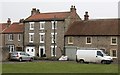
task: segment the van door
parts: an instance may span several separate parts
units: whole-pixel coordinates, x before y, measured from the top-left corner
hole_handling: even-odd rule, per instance
[[[101,51],[97,51],[96,56],[96,62],[101,63],[101,62],[103,55]]]

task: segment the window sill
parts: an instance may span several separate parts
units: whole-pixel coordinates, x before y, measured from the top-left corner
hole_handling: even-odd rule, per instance
[[[117,46],[117,44],[110,44],[113,46]]]
[[[73,43],[68,43],[69,45],[73,45]]]
[[[93,43],[85,43],[89,45]]]

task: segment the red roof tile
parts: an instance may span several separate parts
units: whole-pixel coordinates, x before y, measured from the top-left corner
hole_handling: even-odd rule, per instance
[[[67,36],[78,36],[82,35],[80,36],[89,35],[120,35],[120,33],[118,33],[118,19],[100,19],[96,20],[92,20],[82,21],[77,21],[71,24],[71,25],[65,34]]]
[[[70,12],[52,12],[50,13],[42,13],[33,15],[27,18],[25,21],[33,21],[46,20],[52,20],[50,19],[54,20],[54,18],[62,20],[60,19],[64,19],[70,15]]]
[[[24,27],[23,23],[14,23],[12,24],[8,27],[8,28],[3,31],[3,33],[22,33],[24,29]]]

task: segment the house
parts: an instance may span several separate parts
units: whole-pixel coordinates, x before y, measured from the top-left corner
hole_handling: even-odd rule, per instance
[[[76,46],[82,48],[80,47],[89,48],[97,48],[103,50],[103,51],[108,53],[108,54],[114,58],[117,58],[118,55],[117,54],[119,49],[118,48],[118,39],[120,35],[118,28],[119,28],[118,25],[118,21],[120,21],[119,19],[91,19],[90,21],[89,17],[88,12],[86,12],[84,20],[78,21],[73,22],[70,26],[66,33],[65,34],[65,46]]]
[[[64,35],[67,30],[69,26],[72,22],[81,20],[76,11],[76,10],[75,6],[71,6],[70,11],[62,12],[54,12],[42,13],[38,10],[40,9],[33,8],[31,12],[31,15],[27,18],[26,18],[24,22],[25,24],[24,38],[25,52],[26,52],[31,55],[34,56],[38,55],[36,56],[43,57],[45,54],[48,57],[54,57],[52,56],[59,57],[60,57],[62,53],[61,52],[64,48]]]
[[[1,30],[0,35],[0,42],[1,40],[0,47],[0,52],[1,54],[0,55],[2,55],[0,59],[2,61],[4,61],[8,59],[9,57],[9,53],[13,52],[14,51],[23,51],[24,49],[24,44],[23,40],[24,42],[23,36],[24,38],[23,32],[24,34],[24,28],[23,19],[20,19],[20,22],[13,22],[12,24],[10,18],[8,18],[7,23],[0,23],[0,28],[1,26],[0,30],[1,28],[0,32]]]
[[[17,22],[13,22],[12,24],[8,25],[6,29],[2,32],[4,35],[4,39],[3,37],[4,41],[3,48],[8,47],[9,48],[9,52],[18,51],[23,51],[23,44],[24,46],[23,42],[24,44],[23,40],[24,41],[23,37],[25,36],[23,35],[24,29],[24,24],[20,22],[21,23]]]

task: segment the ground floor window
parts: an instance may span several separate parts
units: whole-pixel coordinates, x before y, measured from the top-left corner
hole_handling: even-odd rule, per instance
[[[13,46],[15,45],[8,45],[9,51],[10,53],[13,52],[15,47]]]
[[[116,59],[117,55],[117,50],[114,49],[110,51],[110,56],[115,57]]]
[[[56,45],[54,50],[54,46],[51,46],[51,56],[56,56],[56,51],[57,47]]]
[[[26,53],[27,53],[32,56],[35,56],[35,47],[26,47]]]

